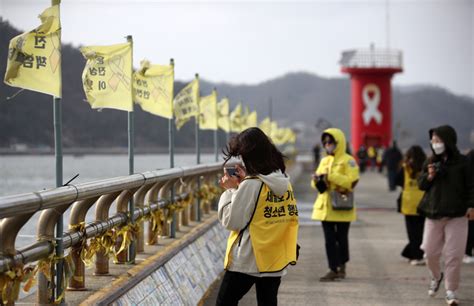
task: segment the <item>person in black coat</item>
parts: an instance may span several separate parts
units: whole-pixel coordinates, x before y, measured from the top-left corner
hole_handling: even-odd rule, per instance
[[[393,145],[385,151],[383,156],[382,163],[387,169],[387,175],[388,181],[389,191],[395,191],[396,187],[396,177],[399,170],[401,166],[401,162],[403,158],[403,156],[397,145],[396,141],[393,141]]]
[[[474,263],[473,251],[474,245],[474,220],[470,220],[468,226],[468,237],[466,247],[465,255],[463,261],[465,263]],[[467,156],[471,175],[472,174],[474,173],[474,148],[467,153]]]
[[[431,278],[428,292],[429,296],[435,296],[443,279],[445,279],[446,301],[449,305],[459,305],[456,291],[459,287],[461,266],[466,246],[468,231],[468,219],[474,219],[474,177],[468,163],[467,157],[461,154],[456,146],[457,138],[455,130],[450,126],[445,125],[429,130],[433,155],[425,162],[421,175],[418,180],[418,187],[425,192],[418,209],[418,213],[426,217],[423,237],[422,248],[425,252],[427,265]],[[444,274],[439,266],[442,257],[444,261]]]

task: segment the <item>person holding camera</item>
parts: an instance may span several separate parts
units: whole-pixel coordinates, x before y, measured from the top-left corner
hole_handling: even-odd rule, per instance
[[[286,266],[296,264],[297,256],[298,212],[295,199],[289,178],[285,173],[284,156],[260,129],[253,127],[245,130],[231,139],[224,152],[225,158],[224,166],[232,157],[241,158],[243,166],[237,165],[234,171],[224,167],[224,175],[220,181],[220,186],[227,190],[221,195],[218,206],[218,219],[225,228],[231,231],[228,240],[224,264],[225,272],[217,298],[216,305],[237,305],[239,301],[255,283],[258,305],[277,305],[277,297],[282,275],[286,275]]]
[[[356,216],[354,205],[353,190],[359,179],[359,169],[357,164],[353,157],[346,153],[346,141],[344,133],[339,129],[331,128],[324,131],[321,138],[323,146],[327,154],[321,161],[312,179],[312,187],[317,189],[319,193],[314,205],[312,215],[312,219],[322,221],[329,271],[319,279],[324,282],[345,278],[346,274],[346,264],[349,260],[349,246],[348,237],[350,222],[355,220]]]
[[[445,125],[430,130],[429,134],[431,142],[432,155],[423,166],[423,171],[418,180],[419,187],[425,194],[418,208],[418,213],[426,217],[422,246],[425,252],[427,265],[431,278],[428,292],[429,296],[434,297],[439,289],[441,282],[445,279],[446,299],[447,305],[458,305],[459,301],[456,292],[459,286],[461,265],[466,245],[468,229],[468,219],[474,219],[474,184],[473,175],[469,169],[467,158],[460,153],[457,147],[457,136],[455,131],[451,126]],[[444,257],[444,274],[440,268],[440,258]]]

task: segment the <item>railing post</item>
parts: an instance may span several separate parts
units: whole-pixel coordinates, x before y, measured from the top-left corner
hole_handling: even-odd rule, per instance
[[[72,260],[75,266],[73,277],[70,278],[67,290],[72,291],[81,291],[86,290],[85,285],[85,265],[80,256],[82,251],[85,245],[87,248],[87,237],[83,236],[82,238],[85,243],[84,244],[80,243],[72,246],[71,250],[71,254]],[[97,197],[92,198],[77,202],[73,206],[70,215],[70,220],[69,229],[75,231],[79,231],[81,226],[80,224],[84,222],[87,212],[92,206],[96,201],[99,198]]]
[[[98,201],[96,206],[95,217],[96,221],[105,221],[108,219],[109,209],[111,205],[116,198],[121,192],[115,192],[100,197]],[[100,276],[101,275],[109,275],[109,257],[106,250],[100,249],[96,254],[95,268],[94,275]]]

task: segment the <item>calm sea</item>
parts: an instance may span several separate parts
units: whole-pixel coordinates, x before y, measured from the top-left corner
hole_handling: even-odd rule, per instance
[[[55,187],[55,157],[48,155],[37,156],[23,155],[14,156],[10,155],[2,155],[0,159],[0,196],[11,195],[53,188]],[[66,155],[63,159],[63,179],[65,183],[76,174],[80,175],[72,182],[74,184],[114,177],[128,175],[128,155],[86,155],[80,156]],[[169,168],[169,156],[161,154],[151,154],[149,155],[136,155],[134,159],[135,172],[139,173],[158,169]],[[17,240],[16,248],[35,242],[36,223],[40,213],[36,213],[23,227]],[[196,165],[196,156],[192,154],[180,154],[175,156],[175,167]],[[213,154],[202,154],[200,163],[210,163],[215,161]],[[86,222],[93,221],[94,207],[89,212]],[[65,215],[64,224],[67,229],[69,210]],[[111,216],[115,210],[113,206],[110,211]]]

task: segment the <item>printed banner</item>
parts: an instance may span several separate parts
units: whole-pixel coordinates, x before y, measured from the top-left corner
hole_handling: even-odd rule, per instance
[[[198,113],[199,89],[199,80],[195,79],[183,88],[176,96],[173,103],[177,129],[179,129],[188,121],[193,117],[197,117]]]
[[[151,113],[155,115],[169,119],[173,119],[173,101],[174,79],[174,66],[170,65],[152,65],[147,61],[142,61],[140,70],[134,73],[133,82],[133,91],[134,101],[139,104],[144,111]]]
[[[92,46],[80,48],[87,61],[82,77],[83,85],[87,100],[93,109],[109,108],[121,110],[130,112],[133,111],[132,90],[132,44],[128,42],[126,43],[107,46]]]
[[[29,32],[24,33],[15,37],[10,41],[6,73],[4,79],[5,83],[12,86],[52,95],[56,97],[61,97],[61,35],[60,14],[59,5],[54,5],[43,12],[39,17],[42,23],[39,27]]]
[[[232,112],[231,111],[230,118],[230,123],[231,121],[230,127],[231,132],[235,132],[239,133],[242,129],[241,122],[242,124],[242,106],[240,102]]]
[[[226,132],[230,132],[230,127],[229,106],[229,102],[228,98],[223,98],[218,104],[217,106],[218,110],[218,127]]]
[[[199,128],[203,130],[218,130],[217,115],[217,93],[214,89],[211,94],[205,97],[201,97],[199,103],[200,107]]]

